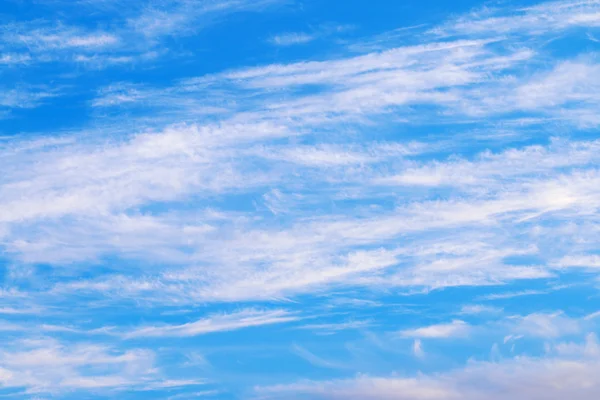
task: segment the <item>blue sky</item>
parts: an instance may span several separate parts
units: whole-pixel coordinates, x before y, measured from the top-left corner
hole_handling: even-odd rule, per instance
[[[0,3],[0,395],[8,399],[351,399],[435,400],[600,398],[600,345],[597,336],[600,325],[600,1],[423,1],[163,0],[7,0]]]

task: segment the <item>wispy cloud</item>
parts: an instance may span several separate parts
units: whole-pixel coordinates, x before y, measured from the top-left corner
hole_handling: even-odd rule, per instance
[[[252,327],[282,323],[294,321],[299,319],[299,317],[283,310],[273,310],[263,311],[251,309],[248,309],[229,314],[220,314],[181,325],[149,326],[139,328],[125,334],[125,338],[144,337],[192,336],[216,332],[228,331]]]
[[[414,356],[418,358],[423,358],[425,355],[423,348],[422,341],[419,339],[415,339],[413,343],[413,348],[412,348]]]
[[[495,399],[504,399],[508,396],[520,400],[535,398],[557,399],[577,393],[579,398],[589,400],[596,398],[600,392],[600,387],[593,378],[599,363],[591,345],[576,345],[590,350],[582,351],[583,356],[575,358],[562,357],[540,358],[521,357],[502,361],[497,363],[483,362],[474,362],[463,368],[437,375],[425,375],[401,377],[387,377],[361,376],[353,379],[326,381],[299,382],[287,385],[262,386],[256,388],[258,398],[302,398],[306,396],[316,399],[407,399],[458,398],[467,400],[484,398]],[[554,384],[560,376],[560,385]]]
[[[494,193],[494,186],[488,183],[492,197],[484,200],[477,198],[472,201],[427,202],[397,211],[364,217],[349,217],[325,218],[285,229],[256,230],[238,227],[247,231],[245,235],[231,238],[231,248],[237,249],[235,253],[214,251],[211,256],[226,264],[235,263],[236,257],[246,258],[245,252],[251,252],[256,260],[268,257],[275,249],[282,254],[281,262],[290,262],[289,267],[304,268],[306,264],[300,263],[299,255],[313,259],[308,254],[321,254],[328,257],[321,260],[330,267],[318,274],[300,279],[290,279],[290,270],[280,274],[274,269],[238,282],[230,282],[227,292],[241,297],[258,295],[277,296],[283,291],[337,281],[397,264],[404,258],[416,261],[419,256],[418,267],[406,271],[411,277],[400,275],[380,280],[362,280],[363,284],[395,284],[410,285],[435,284],[437,273],[447,277],[448,272],[464,274],[464,282],[489,282],[494,279],[523,279],[552,276],[551,272],[541,267],[503,265],[501,260],[512,254],[536,252],[536,249],[508,249],[501,252],[490,248],[490,244],[474,248],[479,254],[461,258],[458,253],[450,258],[429,262],[426,254],[403,255],[403,250],[397,250],[344,253],[342,249],[355,244],[386,244],[397,235],[429,231],[435,229],[460,225],[466,226],[493,221],[504,223],[531,218],[540,215],[591,207],[595,204],[593,195],[595,174],[578,174],[559,180],[530,180],[523,186],[517,184],[513,191]],[[210,217],[196,227],[181,228],[176,217],[127,216],[121,213],[128,208],[151,199],[175,199],[198,187],[204,187],[209,190],[227,190],[227,181],[221,180],[214,185],[198,180],[199,167],[204,168],[207,159],[197,156],[211,142],[199,140],[204,131],[193,128],[189,130],[171,130],[159,135],[139,135],[132,143],[146,148],[145,152],[134,151],[129,144],[119,145],[94,158],[96,165],[88,163],[88,173],[96,177],[96,183],[82,191],[77,204],[69,201],[58,198],[50,206],[34,207],[32,202],[27,208],[22,202],[6,205],[5,210],[12,210],[4,218],[27,218],[34,220],[61,215],[87,213],[88,218],[78,220],[77,226],[94,226],[94,232],[120,232],[121,244],[106,242],[103,236],[95,236],[95,246],[91,247],[85,236],[71,237],[68,242],[75,244],[71,257],[79,258],[104,252],[108,248],[122,249],[133,254],[147,252],[147,244],[168,248],[190,243],[184,236],[193,235],[195,241],[210,242],[212,233],[224,222],[218,219],[211,221]],[[118,175],[121,182],[107,176],[106,185],[98,184],[103,174],[114,169],[103,167],[113,157],[121,157],[152,171],[148,179],[154,179],[161,174],[166,174],[163,182],[168,191],[159,191],[141,184],[139,174],[135,178],[137,191],[118,195],[110,188],[131,182],[127,174]],[[53,257],[53,240],[46,238],[36,246],[36,236],[29,236],[28,241],[14,241],[11,250],[33,257]],[[90,217],[90,210],[119,209],[109,224],[101,223]],[[585,158],[593,154],[589,143],[558,147],[570,153],[572,148],[585,149],[578,156],[577,163],[586,164]],[[490,279],[484,274],[478,278],[470,272],[470,265],[480,264],[482,260],[495,267],[489,269]],[[198,294],[198,288],[205,286],[205,279],[200,270],[190,271],[183,275],[187,281],[197,273],[198,279],[196,289],[187,293]],[[179,275],[170,273],[156,281],[160,290],[169,290],[170,282]],[[505,177],[496,175],[502,164],[493,157],[493,164],[499,168],[489,168],[491,176],[481,176],[488,182]],[[231,187],[252,184],[252,180],[240,177],[230,182]],[[512,164],[522,155],[513,151],[500,156]],[[533,149],[522,152],[523,160],[545,149]],[[173,242],[167,232],[181,232],[183,239]],[[324,234],[330,238],[326,247],[315,246]],[[163,233],[138,236],[149,227],[161,228],[153,231]],[[73,171],[73,183],[86,171],[79,168]],[[564,163],[553,161],[548,167],[550,172],[556,166],[562,168]],[[236,130],[219,137],[225,139],[237,136]],[[184,148],[188,164],[183,163],[179,151]],[[211,288],[207,293],[220,293],[225,296],[223,289]],[[269,130],[256,131],[259,137],[269,136]],[[217,160],[220,156],[218,151],[212,151],[210,160]],[[55,239],[70,232],[61,228],[62,233],[56,230]],[[135,234],[136,239],[128,244],[122,240]],[[85,251],[78,253],[78,243],[85,243]],[[36,180],[41,183],[44,178],[43,172],[36,175]],[[63,163],[62,150],[55,162]],[[275,136],[287,131],[282,129],[270,134]],[[299,243],[312,247],[309,253]],[[170,157],[177,161],[176,167],[170,162]],[[534,172],[539,178],[540,164]],[[106,287],[116,287],[120,284],[114,282]],[[94,198],[86,201],[85,192]],[[73,154],[72,150],[64,149],[65,154]],[[484,165],[476,167],[480,171],[485,171]],[[54,184],[52,180],[47,180],[45,186]],[[188,258],[183,251],[180,260]],[[103,196],[93,195],[97,189]],[[362,267],[358,267],[357,260],[362,260]],[[202,146],[194,150],[195,142]],[[263,279],[268,279],[269,285],[265,286]],[[284,251],[292,251],[284,258]],[[169,144],[161,147],[162,140]],[[225,151],[223,160],[230,153]],[[141,285],[150,289],[154,286]],[[275,240],[259,238],[280,238]],[[422,206],[430,203],[430,208]],[[74,222],[67,222],[67,227]]]
[[[584,268],[593,270],[600,267],[600,256],[593,254],[591,255],[571,255],[565,256],[558,260],[555,265],[560,268],[573,268],[571,267],[580,268]]]
[[[567,335],[577,334],[581,332],[582,327],[579,321],[568,317],[560,313],[548,314],[540,313],[536,313],[521,317],[511,317],[509,322],[514,323],[513,333],[515,334],[546,338],[555,338]]]
[[[404,337],[429,338],[442,338],[463,337],[468,336],[471,327],[466,322],[459,320],[455,320],[450,323],[433,325],[412,329],[404,330],[400,332],[400,335]]]
[[[56,90],[50,90],[44,87],[19,87],[15,88],[6,88],[0,95],[0,110],[3,106],[8,109],[21,109],[34,108],[42,104],[44,101],[57,95]]]
[[[0,354],[0,381],[6,388],[26,388],[28,393],[57,392],[67,390],[86,389],[84,390],[107,388],[114,389],[125,388],[137,385],[142,385],[150,379],[155,378],[154,361],[154,355],[151,351],[134,349],[120,352],[113,349],[95,344],[86,343],[66,345],[55,340],[49,339],[19,341],[13,344],[5,343]],[[90,373],[85,371],[91,368],[110,368],[111,373]]]
[[[19,315],[36,314],[40,314],[43,310],[44,309],[38,308],[24,308],[18,307],[20,308],[10,307],[0,307],[0,314],[11,315]]]
[[[88,16],[98,20],[98,25],[107,26],[104,22],[107,17],[111,19],[110,29],[96,30],[82,24],[69,24],[67,17],[77,13],[65,3],[60,6],[56,15],[50,14],[48,18],[0,25],[0,36],[3,42],[0,50],[10,50],[11,54],[0,55],[0,64],[15,63],[29,63],[33,64],[45,62],[74,63],[99,69],[109,66],[126,66],[154,59],[159,54],[163,54],[168,52],[162,41],[165,37],[176,37],[189,35],[208,25],[234,13],[250,11],[261,11],[280,2],[276,0],[247,1],[243,0],[199,1],[191,0],[179,0],[168,2],[150,0],[138,2],[102,1],[87,1],[78,2],[79,6],[88,10]],[[23,53],[15,53],[16,49]],[[57,7],[61,2],[55,2]]]
[[[232,13],[247,11],[258,11],[281,1],[277,0],[259,0],[255,1],[239,0],[200,1],[188,0],[177,0],[166,3],[162,2],[152,2],[137,16],[129,18],[127,23],[131,28],[147,37],[154,38],[165,35],[181,35],[196,31],[200,26],[204,26],[210,21]]]
[[[432,30],[433,33],[444,35],[469,35],[514,34],[541,35],[545,33],[580,27],[596,27],[600,25],[598,17],[600,6],[596,1],[587,1],[570,0],[549,2],[519,9],[483,8]]]
[[[353,30],[354,26],[349,25],[329,24],[323,24],[305,31],[295,32],[284,32],[271,36],[268,41],[275,46],[282,46],[282,47],[306,44],[320,39],[321,40],[338,36],[347,32]]]
[[[493,294],[495,293],[484,295],[479,297],[480,300],[496,300],[509,299],[517,297],[525,296],[542,295],[549,292],[545,290],[524,290],[522,291],[510,292]]]
[[[364,329],[372,326],[372,322],[365,320],[358,321],[351,321],[336,323],[307,324],[298,327],[298,329],[312,330],[318,333],[327,334],[333,334],[337,332],[345,330]]]
[[[466,305],[461,308],[460,314],[472,315],[483,314],[489,314],[487,313],[494,314],[501,313],[503,310],[500,308],[477,304],[472,305]]]
[[[303,347],[297,344],[292,344],[292,352],[296,355],[305,360],[315,367],[326,368],[331,368],[335,369],[344,368],[346,367],[342,364],[337,362],[327,360],[321,357],[314,354]]]
[[[34,25],[25,24],[23,25],[5,26],[2,36],[4,41],[4,45],[10,44],[17,47],[21,47],[36,51],[44,51],[66,49],[95,50],[115,46],[119,44],[119,37],[105,32],[88,32],[79,29],[63,26],[37,27]]]
[[[306,33],[284,33],[286,34],[281,34],[273,36],[269,41],[273,44],[279,46],[288,46],[308,43],[316,39],[315,35],[311,35]]]
[[[31,55],[24,53],[11,53],[5,54],[0,55],[0,65],[15,65],[26,64],[31,61]]]

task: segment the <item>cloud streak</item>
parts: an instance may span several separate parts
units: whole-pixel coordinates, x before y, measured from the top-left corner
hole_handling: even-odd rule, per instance
[[[125,338],[145,337],[194,336],[210,333],[228,331],[251,327],[284,323],[294,321],[300,318],[283,310],[277,310],[263,311],[247,309],[229,314],[216,315],[185,324],[180,325],[162,326],[150,326],[139,328],[125,334]]]

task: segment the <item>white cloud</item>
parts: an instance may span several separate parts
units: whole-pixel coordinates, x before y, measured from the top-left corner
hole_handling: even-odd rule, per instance
[[[0,110],[4,107],[11,109],[20,109],[35,108],[42,104],[45,100],[53,97],[57,95],[55,91],[42,87],[38,88],[32,87],[19,87],[15,88],[5,88],[0,94]]]
[[[358,320],[354,321],[350,321],[337,323],[329,323],[311,324],[303,325],[296,328],[298,329],[311,330],[323,334],[333,334],[345,330],[351,330],[362,329],[367,328],[372,326],[372,322],[367,320]]]
[[[216,314],[204,319],[180,325],[148,326],[136,329],[125,334],[125,338],[144,337],[164,337],[193,336],[216,332],[228,331],[251,327],[283,323],[298,320],[299,317],[283,310],[271,310],[263,311],[251,309],[247,309],[229,314]]]
[[[191,0],[176,0],[167,3],[161,2],[155,2],[148,7],[144,8],[141,13],[128,19],[126,24],[133,30],[149,38],[155,38],[167,35],[187,35],[206,25],[214,20],[233,13],[248,11],[259,11],[279,2],[278,0],[258,0],[254,1],[244,0],[221,0],[205,2],[199,2]]]
[[[517,254],[537,254],[536,247],[524,249],[517,244],[501,247],[485,238],[475,247],[467,250],[468,257],[455,253],[449,256],[431,258],[443,229],[462,226],[464,235],[497,223],[515,230],[515,223],[550,220],[592,211],[598,204],[596,173],[577,172],[558,178],[551,175],[555,169],[593,164],[596,144],[587,142],[552,145],[552,152],[543,147],[507,151],[497,155],[484,155],[479,165],[474,165],[489,192],[484,197],[479,189],[463,199],[432,202],[426,199],[392,211],[370,212],[364,216],[322,216],[284,228],[275,227],[256,229],[241,220],[228,238],[218,236],[219,246],[212,246],[214,234],[229,227],[204,215],[196,226],[187,223],[188,215],[164,217],[123,215],[128,208],[151,201],[179,199],[198,190],[221,192],[253,182],[241,176],[231,181],[203,182],[200,172],[211,165],[223,170],[223,164],[213,164],[218,160],[227,160],[234,150],[228,149],[220,156],[223,144],[239,136],[238,132],[194,128],[187,130],[168,130],[162,134],[142,135],[94,154],[85,149],[78,162],[71,147],[57,152],[56,163],[64,172],[60,183],[45,171],[33,171],[38,188],[46,186],[50,197],[54,186],[63,188],[72,181],[72,197],[57,198],[50,204],[29,195],[29,203],[5,204],[6,218],[35,221],[56,216],[87,214],[85,218],[62,222],[54,228],[46,224],[45,232],[53,231],[53,235],[40,237],[30,232],[22,239],[13,241],[9,249],[32,260],[84,259],[115,250],[136,256],[162,254],[172,261],[185,262],[198,245],[203,244],[203,260],[231,266],[210,273],[210,282],[202,268],[189,269],[182,275],[177,272],[155,277],[151,285],[120,279],[125,294],[136,287],[178,292],[178,276],[194,287],[185,292],[190,298],[219,299],[275,297],[339,282],[364,285],[390,285],[438,287],[469,284],[490,284],[505,280],[550,277],[553,272],[541,266],[505,265],[502,258]],[[437,235],[438,239],[420,238],[415,249],[428,248],[430,253],[409,253],[401,246],[392,249],[353,253],[350,247],[360,245],[388,246],[399,235],[424,234]],[[402,259],[414,265],[384,278],[368,277],[369,273],[398,265]],[[246,131],[249,141],[284,134],[286,129],[257,130],[254,138]],[[513,167],[546,153],[531,172]],[[57,243],[66,242],[73,246],[68,254],[61,246],[59,259]],[[375,157],[387,156],[389,150],[374,146]],[[147,170],[147,182],[138,174],[130,175],[127,171]],[[112,159],[127,160],[130,164],[120,163],[120,170],[112,166]],[[455,239],[453,253],[464,246],[465,240]],[[211,143],[211,136],[220,139],[222,144]],[[543,243],[544,235],[531,240]],[[78,182],[94,182],[80,188]],[[129,191],[121,192],[115,189],[126,186]],[[272,181],[273,176],[265,172],[265,179]],[[242,261],[245,268],[233,268]],[[119,287],[118,281],[105,287]],[[27,167],[18,172],[25,177]],[[107,211],[118,214],[107,218]],[[84,170],[74,165],[87,165]],[[204,176],[211,176],[210,167]],[[108,239],[117,235],[121,240]]]
[[[600,316],[600,311],[596,311],[596,312],[591,313],[584,317],[584,320],[591,320],[596,318]]]
[[[482,398],[496,400],[509,398],[517,400],[527,400],[536,399],[557,400],[572,396],[586,400],[596,399],[600,394],[600,386],[595,378],[596,372],[600,367],[594,338],[588,338],[586,345],[572,345],[585,349],[581,352],[570,350],[571,354],[558,357],[539,358],[519,357],[494,363],[488,362],[472,362],[463,368],[443,373],[402,377],[397,375],[386,377],[377,377],[360,375],[353,379],[324,381],[306,381],[286,385],[260,386],[256,388],[257,398],[269,398],[354,399],[401,400],[428,399],[445,399],[478,400]]]
[[[119,44],[120,38],[107,32],[88,32],[84,30],[59,25],[50,27],[38,27],[33,24],[25,24],[23,25],[7,26],[3,27],[3,37],[5,44],[12,44],[13,46],[24,47],[33,51],[42,51],[70,49],[91,50],[96,50],[115,46]]]
[[[0,57],[0,64],[14,63],[17,59],[14,50],[21,50],[27,54],[27,64],[54,62],[64,63],[72,62],[92,68],[101,69],[111,66],[126,66],[155,59],[160,54],[172,53],[163,42],[165,36],[182,36],[191,34],[234,13],[253,11],[258,12],[278,3],[278,0],[225,0],[211,1],[177,0],[166,2],[158,0],[150,0],[142,2],[77,1],[77,11],[84,9],[92,21],[102,26],[106,26],[106,20],[110,20],[110,30],[94,30],[78,25],[68,24],[72,20],[76,21],[80,14],[69,7],[73,2],[62,4],[55,2],[46,9],[46,18],[0,25],[1,50],[9,50],[11,54]]]
[[[148,95],[144,93],[134,85],[123,83],[122,84],[116,83],[104,88],[99,91],[99,95],[92,103],[92,107],[108,107],[142,100],[148,97]]]
[[[537,59],[535,49],[503,47],[502,41],[490,40],[458,40],[442,42],[425,42],[419,45],[391,48],[386,51],[333,60],[278,64],[237,70],[186,80],[180,86],[150,90],[147,94],[155,94],[164,99],[163,108],[171,108],[173,103],[182,104],[190,101],[190,94],[195,92],[210,99],[228,93],[242,99],[247,98],[248,104],[236,118],[285,121],[297,125],[323,126],[343,121],[368,122],[376,116],[389,113],[394,109],[397,118],[405,117],[415,121],[416,115],[406,110],[406,106],[427,105],[438,107],[442,113],[435,114],[440,121],[508,114],[523,110],[544,115],[545,120],[562,120],[577,125],[594,125],[593,110],[598,101],[597,63],[591,58],[574,61],[558,62],[549,69],[532,75],[528,73],[510,74],[516,68],[531,65]],[[295,90],[306,85],[317,86],[319,91],[301,95]],[[170,93],[168,99],[160,92],[165,90]],[[101,98],[96,103],[104,104]]]
[[[551,349],[553,352],[562,356],[581,357],[581,356],[590,357],[600,357],[600,348],[597,337],[594,333],[590,333],[586,335],[585,344],[576,343],[572,342],[563,342],[553,345]]]
[[[6,341],[0,353],[0,382],[4,388],[25,388],[28,393],[49,393],[71,390],[99,388],[122,389],[144,384],[158,378],[154,366],[154,355],[151,351],[134,349],[122,351],[96,344],[84,343],[79,344],[73,343],[66,345],[52,339],[29,340],[12,343]]]
[[[592,270],[600,268],[600,255],[567,255],[558,260],[554,265],[559,268],[584,268]]]
[[[332,368],[336,369],[345,368],[346,366],[340,363],[327,360],[321,357],[314,354],[303,347],[297,344],[293,344],[291,349],[293,353],[308,362],[312,365],[316,367],[325,368]]]
[[[522,296],[543,295],[548,293],[547,290],[524,290],[520,291],[501,293],[494,293],[480,296],[479,299],[484,300],[496,300],[509,299]]]
[[[302,165],[307,167],[322,168],[330,168],[347,166],[379,163],[390,160],[398,160],[405,156],[413,156],[431,151],[435,146],[412,142],[405,145],[394,143],[375,143],[364,146],[321,145],[317,146],[293,146],[263,147],[251,152],[269,160],[274,160]]]
[[[412,350],[414,355],[418,358],[422,358],[426,355],[425,354],[423,350],[422,341],[419,339],[415,339],[413,343]]]
[[[323,24],[307,32],[285,32],[277,34],[269,38],[269,42],[274,45],[283,47],[288,46],[300,45],[308,43],[318,39],[322,39],[341,34],[355,28],[351,25]]]
[[[41,313],[43,309],[39,308],[35,308],[17,307],[19,308],[11,307],[0,307],[0,314],[11,315],[22,315],[35,314],[39,314]]]
[[[0,57],[0,64],[7,65],[11,65],[26,64],[31,61],[31,58],[29,54],[23,53],[10,53],[8,54],[1,54]]]
[[[249,183],[250,177],[237,180],[237,171],[230,171],[231,176],[227,178],[227,170],[218,165],[219,153],[226,157],[231,154],[223,147],[232,140],[255,140],[260,137],[276,137],[285,135],[285,128],[260,124],[253,129],[250,125],[210,127],[206,126],[172,127],[161,133],[139,134],[124,142],[109,143],[98,149],[95,143],[70,144],[47,151],[43,148],[11,155],[11,162],[21,163],[32,157],[43,157],[46,161],[45,167],[35,166],[29,169],[29,177],[22,169],[18,174],[19,183],[5,182],[2,188],[5,208],[0,217],[1,221],[20,220],[86,213],[100,213],[127,208],[150,201],[174,199],[189,191],[194,186],[199,184],[212,191],[228,186],[228,179],[238,189],[243,181]],[[205,181],[211,174],[206,173],[206,168],[219,168],[221,175],[212,179],[212,183]],[[6,169],[16,170],[16,163]],[[24,197],[30,197],[27,201],[17,200]],[[31,191],[31,196],[25,195],[25,191]],[[32,196],[34,191],[42,196]]]
[[[508,34],[542,35],[546,33],[580,27],[600,27],[600,6],[597,1],[566,0],[566,1],[545,2],[531,7],[509,10],[505,9],[483,8],[432,30],[433,33],[445,36],[450,35],[485,35]]]
[[[532,337],[551,338],[556,338],[568,335],[572,335],[580,333],[582,329],[580,321],[566,316],[561,313],[548,314],[540,313],[535,313],[520,317],[512,317],[509,322],[515,326],[512,329],[513,333]]]
[[[283,33],[285,34],[274,35],[269,41],[273,44],[279,46],[289,46],[308,43],[316,39],[315,35],[311,35],[306,33]]]
[[[495,314],[500,313],[503,311],[501,308],[476,304],[472,305],[466,305],[461,308],[460,314]]]
[[[468,336],[471,329],[470,325],[463,321],[459,320],[453,320],[451,323],[439,324],[412,329],[402,330],[399,334],[404,337],[429,338],[446,338],[463,337]]]

